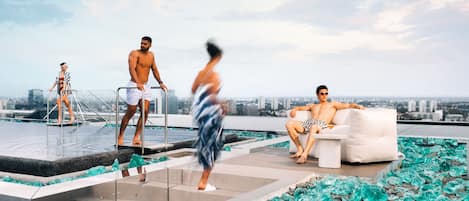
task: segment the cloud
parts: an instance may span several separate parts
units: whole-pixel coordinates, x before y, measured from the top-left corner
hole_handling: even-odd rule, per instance
[[[403,32],[407,32],[415,26],[407,24],[404,23],[405,19],[413,13],[416,9],[416,4],[409,4],[411,5],[407,5],[397,8],[387,9],[381,12],[377,15],[377,19],[374,25],[373,26],[376,30],[381,31],[396,33]]]
[[[197,71],[201,69],[207,61],[207,54],[204,48],[204,42],[213,36],[224,50],[225,54],[218,68],[226,85],[222,91],[228,96],[256,96],[262,94],[293,95],[310,94],[312,84],[324,82],[333,84],[345,92],[353,94],[346,86],[358,85],[351,77],[357,72],[367,75],[359,83],[363,85],[381,81],[378,85],[362,89],[373,95],[390,93],[381,89],[399,90],[401,86],[410,85],[414,82],[424,83],[431,79],[443,83],[448,76],[468,74],[463,68],[467,63],[464,54],[467,50],[467,32],[468,19],[463,8],[469,8],[469,4],[455,1],[431,7],[430,1],[399,2],[365,1],[360,2],[292,0],[224,1],[209,0],[205,1],[159,1],[103,0],[97,1],[85,0],[71,3],[67,1],[5,1],[1,3],[33,10],[39,16],[35,24],[19,23],[0,23],[0,43],[5,47],[0,52],[4,57],[1,62],[2,70],[0,85],[17,84],[17,77],[7,76],[21,74],[25,81],[20,82],[22,88],[14,91],[25,91],[30,87],[49,87],[58,69],[58,62],[67,61],[73,74],[74,87],[82,89],[98,87],[112,89],[128,80],[127,57],[130,50],[138,48],[140,37],[148,34],[155,40],[152,49],[155,53],[160,71],[165,82],[180,95],[187,96],[191,82]],[[47,5],[67,14],[63,16],[41,14],[38,4]],[[411,88],[401,90],[426,91],[418,84]],[[440,64],[453,74],[437,72]],[[400,76],[406,80],[398,85],[393,85]],[[292,87],[299,79],[303,84],[299,87]],[[274,92],[266,92],[264,88],[276,88]],[[298,78],[292,78],[299,71]]]

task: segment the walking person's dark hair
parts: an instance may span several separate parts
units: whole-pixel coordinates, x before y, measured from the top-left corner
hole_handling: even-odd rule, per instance
[[[152,38],[148,36],[144,36],[144,38],[143,36],[141,40],[145,40],[150,42],[151,44],[152,42]]]
[[[62,66],[66,64],[66,62],[62,62],[61,64],[60,62],[60,66]]]
[[[317,95],[320,91],[320,90],[324,89],[328,90],[328,89],[326,85],[319,85],[316,89],[316,93]]]
[[[213,42],[211,41],[207,41],[206,45],[208,54],[210,55],[210,60],[211,60],[217,57],[222,55],[223,51]]]

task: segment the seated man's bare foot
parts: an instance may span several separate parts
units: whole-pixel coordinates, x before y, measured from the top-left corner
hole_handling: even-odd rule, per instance
[[[305,156],[306,155],[301,155],[297,161],[295,162],[298,164],[304,164],[305,163],[307,159],[307,155]]]
[[[295,154],[290,155],[290,158],[298,158],[302,155],[303,151],[299,151]]]

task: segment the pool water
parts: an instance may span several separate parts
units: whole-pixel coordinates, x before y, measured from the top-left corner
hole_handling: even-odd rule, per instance
[[[107,126],[91,124],[85,124],[80,126],[58,127],[48,126],[44,123],[5,122],[0,120],[0,137],[3,141],[0,144],[0,156],[5,156],[34,159],[39,160],[47,160],[51,161],[71,157],[77,157],[92,154],[107,152],[115,150],[115,128]],[[170,128],[168,131],[168,142],[171,143],[196,138],[196,131],[188,129],[178,129]],[[145,130],[145,142],[149,144],[159,144],[164,142],[164,129],[151,129],[149,128]],[[135,131],[135,127],[129,126],[126,130],[124,137],[125,143],[130,143],[133,137]]]
[[[402,162],[401,167],[390,172],[377,182],[372,184],[357,177],[336,177],[332,176],[321,178],[311,178],[311,181],[299,185],[294,189],[285,193],[282,196],[271,199],[276,201],[285,200],[399,200],[405,201],[416,200],[469,200],[469,183],[467,167],[467,155],[466,144],[460,144],[455,140],[451,139],[417,138],[399,137],[398,142],[399,151],[403,153],[406,157]],[[284,148],[288,148],[288,144],[284,144]]]

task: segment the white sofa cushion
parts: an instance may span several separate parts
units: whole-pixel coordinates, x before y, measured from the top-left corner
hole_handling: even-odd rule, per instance
[[[348,137],[342,145],[342,159],[352,162],[358,162],[363,163],[368,162],[385,161],[396,160],[398,155],[397,146],[397,136],[396,111],[391,109],[374,108],[363,110],[350,110],[349,123],[350,121],[350,132]]]

